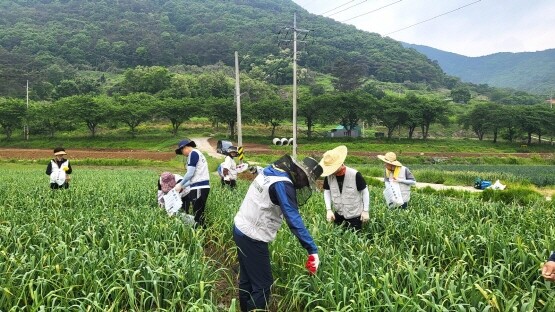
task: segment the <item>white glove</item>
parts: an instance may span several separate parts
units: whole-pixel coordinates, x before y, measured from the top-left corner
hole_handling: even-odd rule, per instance
[[[330,209],[331,210],[327,210],[327,214],[326,218],[328,222],[330,222],[334,220],[335,220],[335,216],[333,211]]]
[[[367,222],[369,219],[369,212],[367,211],[362,211],[360,219],[363,222]]]
[[[320,263],[318,254],[310,254],[306,262],[305,266],[306,268],[309,272],[312,275],[316,274],[319,264]]]

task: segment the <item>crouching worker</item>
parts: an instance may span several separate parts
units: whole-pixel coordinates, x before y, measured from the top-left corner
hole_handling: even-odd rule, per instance
[[[267,310],[270,298],[270,291],[273,281],[268,244],[274,240],[284,218],[291,232],[296,236],[300,243],[307,251],[308,259],[305,265],[311,274],[315,274],[319,264],[318,250],[299,213],[299,207],[305,203],[315,189],[315,180],[322,174],[322,169],[316,160],[307,156],[301,163],[286,154],[271,165],[265,168],[252,182],[234,220],[233,236],[236,244],[240,268],[239,279],[239,297],[241,311],[249,311],[257,309]]]
[[[51,160],[47,166],[46,171],[46,175],[50,175],[50,189],[65,189],[69,188],[70,175],[72,172],[72,168],[69,161],[63,157],[67,155],[64,148],[60,147],[56,147],[54,150],[54,159]]]
[[[232,146],[227,149],[227,155],[225,158],[224,162],[219,165],[218,169],[218,173],[221,179],[221,185],[223,186],[228,185],[232,189],[236,187],[236,183],[238,174],[237,165],[234,159],[238,154],[237,147]]]
[[[360,172],[352,168],[345,166],[344,162],[347,155],[347,147],[342,145],[324,153],[320,165],[325,169],[321,176],[325,176],[323,188],[324,188],[324,200],[327,213],[326,217],[328,222],[334,221],[335,224],[342,225],[357,231],[362,229],[362,223],[369,221],[369,193],[367,185]]]
[[[181,182],[182,176],[168,172],[163,172],[158,180],[158,189],[157,196],[158,204],[160,208],[165,208],[164,196],[176,186],[176,184]],[[189,188],[185,188],[180,191],[179,195],[181,196],[182,202],[181,210],[188,214],[189,207],[191,203],[187,196],[189,192]]]

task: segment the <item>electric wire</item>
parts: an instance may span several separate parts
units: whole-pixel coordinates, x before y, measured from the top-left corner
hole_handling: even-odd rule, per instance
[[[329,17],[339,13],[343,12],[349,9],[362,4],[368,1],[369,0],[365,0],[361,2],[348,7],[344,9],[331,14],[326,17]]]
[[[357,0],[352,0],[350,1],[349,1],[343,4],[332,9],[327,11],[320,14],[318,15],[324,15],[335,10],[344,6],[352,2],[356,1]]]
[[[441,14],[435,16],[431,18],[424,20],[408,26],[391,32],[385,34],[384,36],[388,36],[389,35],[418,25],[432,20],[439,17],[443,16],[456,11],[474,4],[481,1],[482,0],[478,0],[473,2],[462,6],[450,11],[445,12]]]
[[[388,4],[379,8],[373,10],[356,16],[343,21],[340,21],[343,23],[357,18],[363,16],[380,10],[395,4],[400,2],[404,0],[398,0],[398,1]]]

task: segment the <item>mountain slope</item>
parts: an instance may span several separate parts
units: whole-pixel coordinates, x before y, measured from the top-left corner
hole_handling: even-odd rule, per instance
[[[169,66],[182,64],[203,66],[220,62],[233,66],[233,53],[236,49],[243,56],[249,55],[249,61],[241,64],[247,71],[251,64],[263,64],[269,55],[280,55],[279,39],[290,39],[285,30],[278,36],[281,26],[292,26],[293,13],[297,12],[298,27],[311,30],[306,46],[301,44],[300,49],[309,53],[300,55],[299,64],[316,71],[330,73],[338,59],[344,59],[353,62],[361,60],[369,65],[367,75],[379,80],[397,82],[412,81],[441,85],[444,75],[440,67],[418,52],[403,48],[399,42],[357,29],[320,16],[312,15],[290,0],[102,0],[0,0],[0,78],[6,82],[0,86],[0,96],[21,91],[26,79],[31,79],[36,87],[38,81],[55,85],[62,80],[71,78],[77,70],[116,71],[139,65],[156,65]]]
[[[555,83],[555,49],[535,52],[509,53],[499,53],[478,57],[469,57],[432,48],[426,46],[403,43],[405,47],[412,48],[426,55],[432,60],[436,60],[445,72],[450,75],[459,77],[464,81],[479,84],[487,84],[498,87],[507,87],[532,93],[548,95],[554,89]]]

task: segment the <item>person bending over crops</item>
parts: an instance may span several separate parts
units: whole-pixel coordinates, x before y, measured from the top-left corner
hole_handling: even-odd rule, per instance
[[[307,251],[309,256],[305,265],[311,274],[315,274],[319,265],[318,249],[311,236],[305,226],[298,208],[305,203],[316,188],[315,181],[322,173],[322,168],[314,158],[308,157],[299,162],[290,156],[286,155],[264,169],[252,182],[240,207],[234,218],[233,237],[236,244],[240,268],[239,277],[239,299],[241,311],[250,311],[256,309],[267,309],[270,298],[270,291],[273,281],[268,243],[274,240],[284,218],[291,232],[296,236],[300,243]]]
[[[46,171],[46,175],[50,175],[50,189],[65,189],[69,188],[70,175],[72,172],[72,168],[69,160],[64,158],[67,154],[64,148],[60,147],[56,147],[54,150],[54,159],[51,160],[47,166]]]
[[[163,172],[160,176],[158,180],[158,187],[157,198],[159,206],[162,208],[165,206],[164,197],[168,192],[174,188],[176,184],[180,183],[182,180],[182,176],[177,174],[173,174],[169,172]],[[187,215],[189,212],[190,201],[188,200],[189,188],[184,188],[180,193],[182,200],[182,209]]]
[[[406,209],[410,198],[410,190],[411,186],[416,184],[415,178],[409,169],[401,164],[398,160],[397,162],[396,154],[392,152],[389,152],[384,155],[378,155],[377,157],[382,160],[385,164],[385,169],[384,182],[398,182],[401,195],[403,203],[399,208]]]
[[[221,181],[222,186],[228,185],[232,189],[236,187],[237,177],[238,174],[237,165],[234,158],[238,156],[238,151],[236,146],[232,146],[227,149],[227,155],[224,160],[220,165],[218,169],[218,174],[220,175]]]
[[[192,202],[194,218],[195,222],[201,227],[205,227],[204,223],[205,219],[204,214],[206,204],[210,190],[208,164],[205,157],[196,147],[196,142],[186,138],[180,141],[176,150],[175,151],[176,154],[186,156],[186,173],[180,183],[176,184],[174,188],[177,192],[181,192],[186,186],[190,187],[190,191],[188,197]]]
[[[323,157],[319,164],[325,169],[321,175],[325,177],[323,186],[324,192],[324,200],[327,213],[326,217],[328,222],[334,221],[336,225],[343,225],[358,231],[362,228],[362,223],[369,221],[369,193],[367,185],[360,172],[355,169],[345,166],[344,161],[347,155],[347,147],[342,145],[324,153]]]
[[[546,280],[555,282],[555,253],[553,253],[548,260],[544,265],[542,269],[542,275]]]

